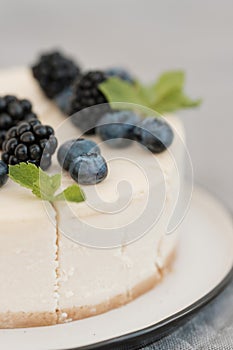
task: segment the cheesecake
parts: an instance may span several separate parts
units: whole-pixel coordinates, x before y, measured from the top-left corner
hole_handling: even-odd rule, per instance
[[[100,141],[97,136],[86,136],[98,144],[108,164],[109,170],[107,178],[99,184],[82,187],[86,197],[85,202],[75,203],[64,201],[52,203],[39,200],[29,191],[9,179],[6,185],[0,189],[0,274],[2,278],[0,289],[0,328],[12,328],[54,325],[96,315],[126,304],[154,287],[171,267],[175,257],[179,230],[167,234],[169,222],[176,206],[180,188],[183,184],[184,129],[180,118],[173,116],[165,116],[174,131],[174,139],[169,149],[159,154],[152,154],[139,145],[135,143],[124,149],[115,149]],[[57,107],[52,101],[45,97],[28,68],[14,68],[0,71],[0,95],[10,94],[29,99],[41,122],[52,126],[60,144],[80,136],[81,132]],[[62,171],[55,155],[49,173],[54,174]],[[75,181],[63,171],[62,186],[72,185]]]

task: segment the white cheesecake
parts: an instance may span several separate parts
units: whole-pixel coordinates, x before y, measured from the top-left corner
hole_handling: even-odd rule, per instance
[[[177,201],[179,190],[183,182],[182,174],[183,162],[183,145],[184,133],[181,121],[175,117],[166,117],[174,130],[175,138],[169,150],[155,156],[136,144],[124,149],[113,149],[104,144],[100,144],[101,151],[108,163],[109,169],[108,177],[101,184],[90,186],[83,186],[87,201],[80,203],[57,202],[53,205],[39,200],[28,191],[10,180],[0,191],[0,273],[2,280],[0,287],[0,328],[10,328],[49,325],[71,321],[98,314],[125,304],[155,286],[162,278],[165,272],[172,264],[175,254],[178,235],[178,230],[167,236],[167,228]],[[80,131],[70,123],[51,101],[44,97],[29,69],[23,68],[0,71],[0,95],[13,94],[20,98],[27,98],[32,101],[34,109],[41,121],[54,127],[59,143],[79,136]],[[50,172],[61,172],[55,156]],[[63,185],[72,184],[73,180],[67,174],[63,174]],[[99,138],[93,138],[97,143]]]

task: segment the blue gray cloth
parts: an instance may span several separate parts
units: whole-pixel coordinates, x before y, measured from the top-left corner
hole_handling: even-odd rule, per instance
[[[176,331],[170,335],[149,346],[140,348],[144,350],[221,350],[233,350],[233,279],[226,289],[214,300],[200,311],[199,311],[197,315]]]

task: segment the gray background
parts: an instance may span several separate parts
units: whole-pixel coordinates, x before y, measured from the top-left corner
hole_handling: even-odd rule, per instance
[[[60,47],[78,59],[85,69],[92,68],[99,68],[114,65],[123,65],[128,67],[142,79],[149,82],[165,69],[182,68],[187,72],[187,92],[194,97],[202,97],[204,102],[200,109],[181,112],[186,127],[188,144],[194,167],[196,181],[209,189],[218,196],[233,210],[233,113],[232,109],[233,95],[233,43],[232,39],[233,29],[233,2],[229,0],[173,0],[167,1],[143,0],[139,1],[127,0],[46,0],[34,1],[24,0],[18,1],[0,0],[0,68],[18,65],[27,65],[33,61],[40,50]]]

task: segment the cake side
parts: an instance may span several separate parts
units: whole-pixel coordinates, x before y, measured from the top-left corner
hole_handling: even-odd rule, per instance
[[[122,306],[132,301],[147,292],[154,288],[157,284],[161,282],[163,278],[172,268],[175,259],[176,253],[176,249],[174,246],[173,252],[168,257],[167,255],[166,263],[163,264],[163,268],[158,270],[150,277],[134,286],[130,291],[130,293],[119,294],[101,303],[93,305],[74,306],[72,307],[62,309],[59,314],[58,322],[60,323],[69,322],[86,318],[98,315]]]
[[[56,273],[57,265],[57,261],[56,228],[50,220],[52,217],[55,221],[55,213],[51,208],[50,219],[44,209],[43,204],[26,191],[10,181],[1,189],[0,204],[1,208],[0,219],[1,224],[0,237],[0,274],[3,278],[0,289],[0,296],[1,300],[0,309],[0,328],[12,328],[29,326],[55,324],[57,317],[56,313],[57,305],[57,277]]]

